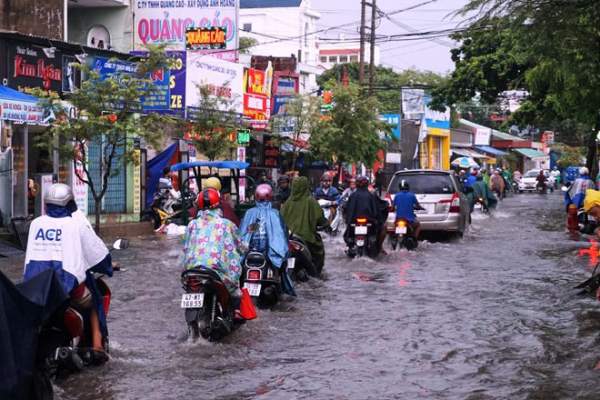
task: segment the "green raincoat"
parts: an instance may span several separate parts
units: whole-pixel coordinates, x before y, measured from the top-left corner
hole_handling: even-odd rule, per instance
[[[281,214],[289,230],[300,237],[306,242],[313,257],[313,261],[319,272],[321,271],[324,264],[324,247],[321,237],[317,231],[317,226],[326,226],[328,222],[324,215],[322,210],[318,203],[311,195],[307,178],[305,177],[299,177],[293,180],[292,185],[291,194],[287,201],[282,205]]]
[[[471,186],[473,190],[469,195],[469,199],[471,204],[471,210],[473,207],[477,198],[482,198],[488,208],[494,208],[497,204],[497,200],[487,184],[481,179],[479,179]]]

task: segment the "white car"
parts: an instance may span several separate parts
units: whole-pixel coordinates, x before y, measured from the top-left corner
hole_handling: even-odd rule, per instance
[[[519,192],[521,193],[525,191],[532,191],[532,192],[537,190],[537,177],[540,171],[539,169],[532,169],[534,170],[527,171],[524,175],[519,182],[518,187]],[[544,170],[544,174],[548,181],[548,186],[551,185],[549,172],[546,170]]]

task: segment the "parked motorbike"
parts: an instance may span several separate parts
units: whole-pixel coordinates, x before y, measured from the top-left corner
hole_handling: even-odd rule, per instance
[[[164,225],[171,223],[182,225],[184,224],[184,215],[183,211],[187,210],[188,218],[192,218],[195,214],[195,208],[194,204],[196,196],[192,191],[185,191],[180,194],[172,189],[161,189],[155,193],[152,204],[149,209],[145,211],[145,215],[153,222],[154,229],[157,229]]]
[[[377,233],[373,224],[365,217],[358,217],[351,225],[349,241],[349,248],[347,252],[348,256],[352,258],[357,257],[361,257],[365,255],[374,258],[378,255],[379,251],[377,243]]]
[[[246,256],[243,265],[242,282],[244,288],[248,289],[250,295],[257,305],[261,308],[268,308],[273,306],[279,301],[282,292],[280,271],[272,266],[265,254],[255,251],[249,251]]]
[[[291,233],[289,239],[289,246],[290,256],[287,262],[287,271],[292,280],[301,282],[305,282],[309,280],[309,276],[318,277],[319,274],[312,260],[312,256],[304,240],[298,236]]]
[[[397,219],[395,224],[390,230],[388,227],[388,235],[391,246],[393,250],[396,250],[398,246],[406,248],[408,250],[415,250],[418,246],[418,242],[413,228],[409,222],[405,219]]]
[[[329,227],[325,230],[332,236],[336,236],[339,232],[342,221],[342,217],[341,212],[339,212],[337,202],[324,199],[319,199],[318,202],[323,210],[325,218],[329,221]]]
[[[232,332],[246,321],[233,318],[235,311],[229,292],[216,272],[204,267],[200,266],[196,268],[184,271],[181,275],[182,286],[185,292],[181,298],[181,307],[184,311],[189,335],[194,341],[201,336],[210,341],[218,341]]]

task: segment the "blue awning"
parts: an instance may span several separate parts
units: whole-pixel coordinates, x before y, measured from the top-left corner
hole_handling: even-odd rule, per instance
[[[506,156],[508,153],[505,152],[497,149],[490,146],[476,146],[476,150],[477,149],[486,153],[492,154],[492,155],[500,157],[501,156]]]
[[[178,171],[192,168],[197,167],[207,167],[227,169],[247,169],[251,165],[245,162],[237,161],[196,161],[194,162],[179,163],[171,166],[171,171]]]
[[[39,100],[37,97],[23,93],[8,87],[0,85],[0,99],[5,100],[9,100],[37,104]]]

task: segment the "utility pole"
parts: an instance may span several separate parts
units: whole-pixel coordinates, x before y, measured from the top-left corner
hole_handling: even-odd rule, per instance
[[[371,22],[370,50],[369,80],[369,96],[373,95],[373,91],[375,72],[375,53],[376,21],[376,10],[377,12],[376,0],[371,0],[372,13]]]
[[[361,15],[360,38],[360,43],[359,66],[359,84],[363,85],[362,84],[364,80],[364,63],[365,41],[366,5],[366,0],[361,0]]]

